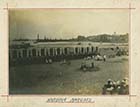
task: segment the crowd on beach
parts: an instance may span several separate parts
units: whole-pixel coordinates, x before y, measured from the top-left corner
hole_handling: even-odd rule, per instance
[[[124,78],[124,79],[116,81],[114,81],[110,79],[108,79],[106,83],[104,85],[102,89],[102,94],[117,94],[124,95],[129,94],[129,87],[128,82],[128,78]]]

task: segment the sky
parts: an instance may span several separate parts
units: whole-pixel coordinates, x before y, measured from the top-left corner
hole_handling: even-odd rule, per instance
[[[100,9],[99,10],[93,9],[38,9],[40,10],[34,9],[35,10],[29,9],[21,9],[17,10],[10,10],[9,13],[9,27],[10,39],[20,39],[18,38],[27,39],[25,38],[32,39],[36,39],[38,34],[40,38],[45,38],[43,37],[54,39],[54,38],[61,39],[65,39],[74,38],[78,36],[79,35],[88,36],[100,34],[112,34],[115,32],[118,34],[124,34],[129,32],[129,11],[125,9],[124,10],[118,9],[113,10],[107,9],[104,10]]]

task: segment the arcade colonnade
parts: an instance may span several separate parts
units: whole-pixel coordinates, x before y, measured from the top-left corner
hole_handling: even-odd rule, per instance
[[[78,46],[80,47],[32,47],[26,48],[10,49],[9,53],[10,51],[10,59],[21,58],[36,57],[42,57],[57,56],[66,55],[70,55],[89,54],[95,53],[95,51],[98,51],[98,47],[88,46],[89,47],[82,46],[84,47],[80,46],[82,47]]]

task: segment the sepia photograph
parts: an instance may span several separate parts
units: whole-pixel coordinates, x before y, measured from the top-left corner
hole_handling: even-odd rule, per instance
[[[129,95],[129,84],[130,86],[129,77],[129,56],[130,58],[129,51],[129,34],[129,9],[99,9],[71,8],[49,8],[47,9],[12,9],[8,10],[9,24],[9,94],[13,95],[14,94],[29,94],[29,95],[33,94],[58,95]]]

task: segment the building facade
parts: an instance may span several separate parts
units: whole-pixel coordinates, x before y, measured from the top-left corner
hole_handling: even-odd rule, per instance
[[[74,55],[87,54],[91,54],[96,53],[94,52],[98,50],[98,48],[97,47],[89,46],[87,47],[83,46],[85,47],[81,46],[75,46],[77,47],[70,46],[68,47],[64,46],[62,47],[34,47],[24,48],[10,49],[10,59],[21,58],[36,57],[44,57],[55,56],[68,55],[66,56],[70,55]]]
[[[99,44],[81,43],[74,43],[68,42],[70,43],[65,43],[61,42],[63,43],[39,43],[31,45],[24,44],[18,45],[20,44],[13,46],[15,47],[11,46],[9,49],[9,57],[12,61],[12,59],[29,58],[45,57],[49,57],[70,56],[75,56],[80,55],[84,56],[100,54],[102,55],[103,54],[109,55],[110,54],[115,54],[116,52],[116,50],[119,46],[119,50],[122,49],[128,51],[128,45],[121,45],[103,44]]]

